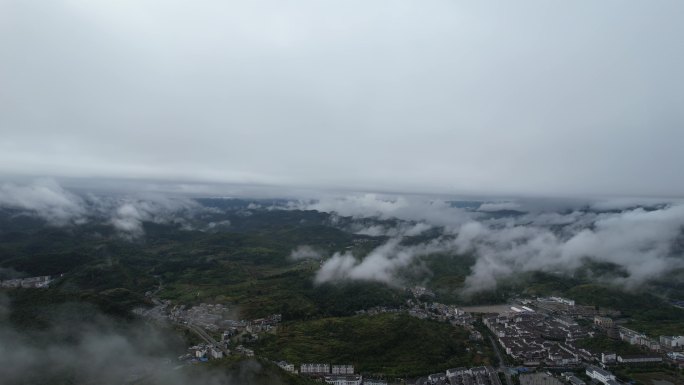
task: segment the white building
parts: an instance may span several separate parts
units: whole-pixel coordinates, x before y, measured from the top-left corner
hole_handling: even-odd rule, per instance
[[[618,356],[617,359],[618,363],[625,364],[647,364],[658,363],[662,362],[662,358],[659,356],[644,356],[638,355],[640,356]]]
[[[285,361],[281,361],[276,363],[280,368],[288,372],[297,374],[296,373],[296,370],[294,365],[289,363]]]
[[[324,376],[324,380],[327,384],[338,385],[362,385],[362,377],[359,375],[332,375],[330,376]]]
[[[607,353],[603,352],[605,353],[601,353],[601,361],[603,364],[607,364],[614,363],[617,361],[617,357],[616,353]]]
[[[613,327],[614,323],[614,322],[611,318],[607,317],[599,316],[598,315],[594,317],[594,324],[607,329]]]
[[[601,382],[606,385],[609,385],[616,381],[616,377],[610,372],[594,366],[588,366],[586,369],[586,375]]]
[[[302,364],[300,368],[300,374],[330,374],[330,364],[312,363],[307,364]]]
[[[661,335],[660,340],[661,345],[667,348],[671,348],[684,347],[684,336],[662,336]]]
[[[351,365],[333,365],[331,369],[331,373],[334,375],[339,375],[354,374],[354,367]]]
[[[209,354],[212,359],[219,359],[223,358],[223,353],[221,350],[214,347],[213,347],[209,350]]]
[[[550,297],[550,299],[556,302],[565,304],[571,306],[575,306],[575,301],[573,300],[560,297]]]

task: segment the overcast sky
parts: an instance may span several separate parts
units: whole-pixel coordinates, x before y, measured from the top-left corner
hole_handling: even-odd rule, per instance
[[[565,195],[683,195],[684,135],[684,1],[560,1],[316,0],[271,1],[73,0],[68,1],[0,0],[0,175],[21,175],[148,179],[450,193]]]

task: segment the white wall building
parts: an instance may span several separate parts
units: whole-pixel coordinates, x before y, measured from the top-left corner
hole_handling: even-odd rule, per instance
[[[330,364],[312,363],[307,364],[302,364],[300,368],[300,374],[330,374]]]
[[[560,297],[550,297],[550,299],[556,302],[562,303],[571,306],[575,306],[575,301],[573,300]]]
[[[222,351],[219,349],[212,347],[209,351],[210,357],[213,359],[219,359],[223,358],[224,355]]]
[[[664,347],[671,348],[684,347],[684,336],[661,336],[660,338],[660,342]]]
[[[662,358],[659,356],[618,356],[617,359],[618,363],[625,364],[646,364],[657,363],[662,362]]]
[[[289,363],[285,361],[276,362],[278,363],[276,364],[282,369],[288,372],[292,373],[296,373],[296,370],[294,365]]]
[[[331,373],[334,375],[343,375],[350,374],[348,375],[354,374],[354,367],[351,365],[333,365],[331,368]]]
[[[617,357],[616,353],[607,353],[603,352],[605,353],[601,353],[601,362],[604,364],[616,363]]]
[[[586,368],[586,373],[589,377],[597,380],[601,382],[606,385],[610,384],[614,381],[616,381],[616,377],[610,372],[594,366],[590,366]]]

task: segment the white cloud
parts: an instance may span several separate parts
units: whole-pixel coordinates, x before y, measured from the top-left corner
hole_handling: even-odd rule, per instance
[[[0,184],[0,207],[27,210],[33,214],[42,218],[54,225],[66,225],[72,223],[80,222],[84,220],[86,213],[83,200],[76,195],[65,190],[53,180],[46,179],[44,180],[37,180],[30,184],[20,185],[12,183],[6,183]]]
[[[384,195],[367,193],[344,196],[325,196],[313,201],[301,201],[291,206],[291,208],[313,210],[338,214],[344,216],[349,216],[357,218],[369,218],[374,217],[383,219],[398,218],[405,220],[426,223],[432,226],[457,226],[469,220],[474,214],[453,206],[446,201],[439,199],[427,199],[423,197],[414,197],[395,195]],[[417,224],[412,232],[423,231],[424,225]],[[383,231],[378,228],[369,230],[377,232]]]
[[[415,213],[422,212],[420,218],[426,220],[426,226],[430,225],[430,218],[436,218],[437,223],[452,223],[444,230],[444,236],[424,244],[407,247],[400,244],[400,237],[406,235],[407,222],[392,228],[381,225],[374,225],[359,230],[365,234],[397,237],[361,258],[348,253],[337,253],[322,266],[316,277],[316,282],[352,279],[371,280],[395,284],[399,270],[410,265],[416,257],[436,253],[474,253],[476,260],[466,281],[466,293],[494,288],[498,280],[529,271],[542,271],[571,274],[584,265],[587,259],[619,266],[627,272],[626,278],[606,277],[613,283],[634,287],[675,269],[684,267],[684,257],[675,248],[675,243],[684,236],[684,204],[672,204],[650,212],[640,208],[619,212],[603,213],[576,210],[565,213],[549,212],[531,213],[513,218],[485,220],[455,212],[456,219],[445,221],[445,215],[433,216],[431,212],[422,210],[425,206],[419,203],[413,209],[406,199],[400,204],[374,204],[375,199],[366,197],[360,200],[364,205],[384,209],[368,212],[383,218],[417,219]],[[337,201],[337,205],[323,204],[320,207],[348,214],[363,215],[355,198]]]
[[[444,250],[444,245],[437,242],[408,246],[401,245],[401,238],[394,238],[373,250],[366,256],[358,260],[351,252],[336,253],[329,259],[325,261],[315,276],[315,282],[320,283],[332,281],[353,280],[376,281],[394,285],[398,285],[396,274],[400,269],[409,266],[417,257],[439,252]]]
[[[143,222],[166,223],[176,223],[189,229],[188,219],[192,217],[196,213],[202,211],[201,206],[194,201],[183,197],[171,197],[159,195],[148,195],[144,197],[130,197],[105,199],[102,204],[106,207],[106,210],[113,210],[111,217],[111,224],[119,231],[126,236],[135,238],[144,235]]]

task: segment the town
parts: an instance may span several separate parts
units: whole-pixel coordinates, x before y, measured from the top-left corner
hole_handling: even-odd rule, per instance
[[[618,312],[606,309],[577,305],[574,300],[560,297],[520,299],[496,313],[469,311],[450,305],[430,301],[435,295],[424,287],[415,287],[409,290],[413,298],[407,300],[405,306],[394,308],[380,306],[358,311],[358,315],[375,315],[383,313],[404,313],[416,318],[440,321],[469,330],[471,340],[484,340],[483,331],[487,333],[495,351],[501,356],[499,369],[489,366],[449,369],[444,372],[429,374],[413,381],[418,385],[502,385],[502,380],[511,385],[513,375],[521,385],[587,385],[585,379],[607,385],[623,384],[610,370],[614,367],[656,365],[667,362],[684,369],[684,336],[662,336],[657,340],[620,325],[611,318],[619,316]],[[195,364],[232,355],[257,356],[254,350],[245,346],[257,340],[265,333],[276,333],[282,318],[280,314],[254,320],[232,319],[230,308],[225,305],[203,303],[190,307],[152,298],[156,306],[149,309],[137,309],[139,315],[158,321],[168,321],[186,328],[200,337],[204,342],[188,348],[188,352],[177,359],[187,364]],[[293,363],[278,361],[276,365],[284,371],[334,385],[387,385],[388,379],[367,377],[355,371],[353,364],[307,363]],[[645,353],[625,355],[609,351],[597,353],[577,345],[579,341],[599,337],[603,336],[639,347]],[[485,326],[486,330],[476,328],[477,320]]]
[[[50,276],[35,276],[37,277],[20,278],[4,280],[0,281],[0,288],[16,289],[17,288],[46,288],[50,285],[54,278]]]
[[[379,306],[360,311],[356,314],[372,316],[385,313],[402,313],[413,317],[443,322],[469,330],[471,340],[480,341],[488,339],[499,358],[499,368],[488,366],[449,369],[444,372],[430,374],[412,381],[417,385],[503,385],[513,385],[512,378],[522,385],[586,385],[587,381],[607,385],[625,384],[610,370],[614,368],[651,366],[670,364],[680,369],[684,368],[684,336],[663,335],[656,339],[621,325],[619,312],[596,307],[577,305],[574,300],[561,297],[519,298],[506,306],[466,309],[431,301],[436,297],[430,290],[419,286],[408,289],[412,297],[402,307],[389,307]],[[154,307],[135,309],[134,313],[153,322],[170,322],[195,334],[202,342],[190,346],[178,359],[183,364],[190,365],[221,359],[230,355],[249,357],[259,356],[252,348],[246,347],[267,333],[277,333],[282,317],[281,313],[253,320],[235,319],[235,310],[226,305],[203,303],[192,306],[181,305],[156,298],[152,292],[147,292]],[[334,385],[387,385],[390,381],[384,378],[376,378],[358,373],[352,363],[339,364],[277,361],[276,365],[286,372]],[[634,347],[641,354],[626,354],[614,351],[590,351],[580,342],[597,338],[607,338],[613,341],[621,341]],[[49,275],[0,281],[0,288],[46,289],[55,278]]]

